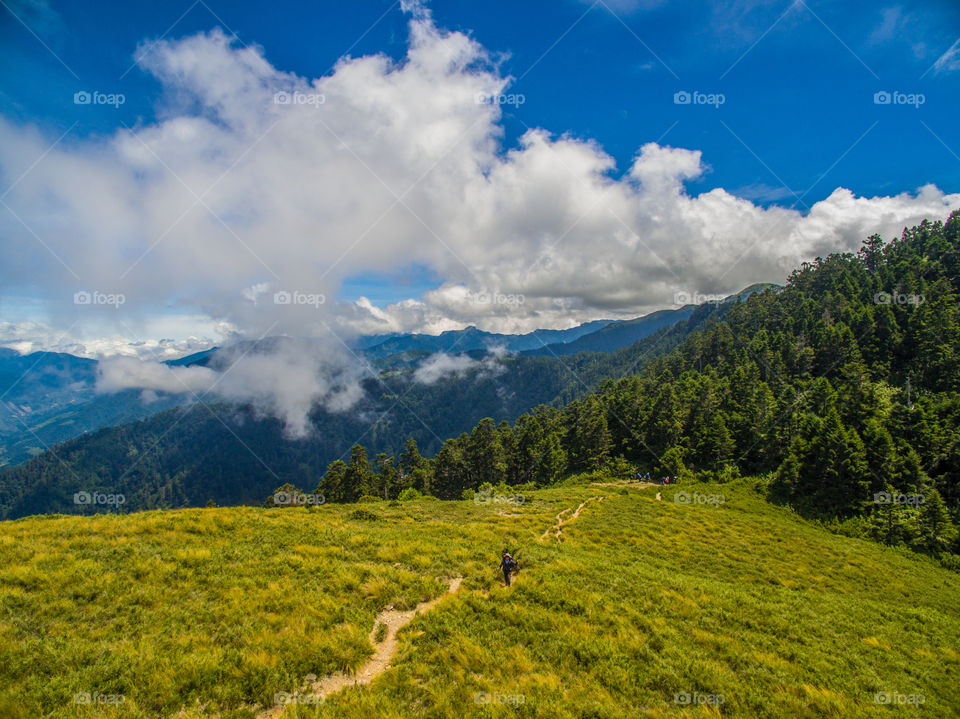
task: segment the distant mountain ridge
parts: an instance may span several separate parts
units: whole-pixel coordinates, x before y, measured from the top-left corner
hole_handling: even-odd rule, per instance
[[[41,351],[22,355],[11,349],[0,348],[0,466],[23,463],[53,445],[102,428],[124,424],[188,403],[190,395],[157,393],[147,402],[137,388],[107,395],[96,392],[97,360],[62,353]],[[541,329],[525,334],[513,335],[487,332],[474,327],[444,332],[438,335],[398,334],[359,337],[353,347],[370,362],[376,372],[394,371],[414,366],[433,353],[465,354],[475,358],[499,349],[523,356],[563,357],[585,352],[611,353],[690,318],[698,306],[689,305],[676,309],[663,310],[630,320],[595,320],[564,330]],[[165,362],[172,366],[207,366],[221,349],[215,347]],[[284,338],[266,338],[255,343],[258,348],[269,348]],[[768,285],[755,285],[727,299],[745,296]]]
[[[614,352],[582,352],[570,357],[509,355],[487,364],[484,349],[465,353],[475,361],[466,370],[425,384],[417,380],[416,358],[431,354],[409,350],[410,358],[364,382],[364,395],[359,404],[343,414],[316,407],[310,417],[315,431],[302,440],[284,438],[280,422],[249,407],[222,403],[211,405],[194,404],[169,410],[123,425],[106,427],[65,442],[22,465],[0,470],[0,519],[49,512],[79,512],[92,508],[76,506],[72,498],[77,491],[121,492],[128,498],[126,509],[201,505],[210,499],[220,505],[257,502],[285,481],[314,486],[330,462],[344,455],[360,439],[374,454],[381,451],[397,456],[407,438],[415,438],[426,457],[435,453],[446,438],[457,436],[485,416],[508,421],[540,405],[560,406],[599,387],[603,381],[633,373],[646,361],[676,347],[690,333],[726,313],[726,305],[705,305],[695,308],[691,316]],[[398,355],[373,361],[376,366]]]
[[[504,334],[487,332],[471,326],[461,330],[445,331],[438,335],[416,334],[397,334],[362,337],[355,344],[370,358],[379,358],[410,350],[435,352],[462,353],[474,350],[489,350],[493,348],[502,348],[510,352],[519,352],[557,343],[566,343],[602,329],[616,320],[595,320],[564,330],[539,329],[525,334]]]

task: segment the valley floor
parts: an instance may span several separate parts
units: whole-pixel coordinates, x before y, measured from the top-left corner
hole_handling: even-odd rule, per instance
[[[88,517],[33,517],[0,524],[0,713],[5,717],[452,717],[883,717],[920,711],[936,717],[960,716],[959,577],[926,558],[827,532],[762,499],[748,479],[731,484],[660,487],[595,483],[533,491],[522,504],[418,501],[282,509],[220,508]],[[496,568],[505,547],[519,558],[522,569],[514,585],[506,589]],[[368,684],[349,678],[363,666]]]

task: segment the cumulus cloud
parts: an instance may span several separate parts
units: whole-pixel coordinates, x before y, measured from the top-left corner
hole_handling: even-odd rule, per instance
[[[644,144],[623,176],[599,144],[534,128],[513,147],[504,149],[501,108],[482,99],[508,91],[509,83],[484,48],[464,33],[439,30],[422,4],[410,1],[409,50],[399,63],[381,54],[342,59],[330,74],[310,79],[275,68],[257,47],[240,47],[219,30],[142,46],[139,65],[158,80],[163,90],[158,119],[110,135],[60,142],[33,127],[0,117],[0,173],[10,189],[4,200],[11,210],[0,213],[0,281],[9,292],[44,295],[53,327],[61,330],[97,323],[105,337],[141,330],[158,307],[199,314],[248,338],[279,335],[322,338],[329,350],[322,366],[279,364],[313,388],[300,397],[283,382],[265,379],[237,397],[257,397],[283,414],[333,396],[317,374],[355,362],[338,337],[358,332],[441,331],[473,324],[491,331],[524,332],[540,327],[564,328],[597,317],[629,317],[669,305],[677,292],[730,293],[758,281],[782,281],[800,261],[834,251],[853,250],[874,231],[889,236],[925,218],[944,218],[960,199],[929,185],[910,195],[864,198],[840,187],[805,213],[778,206],[762,207],[723,189],[692,195],[684,184],[709,170],[699,150]],[[390,273],[416,264],[445,279],[434,291],[380,308],[365,300],[338,304],[334,299],[343,279],[365,273]],[[93,298],[123,294],[124,305],[75,301],[78,291]],[[243,372],[237,367],[217,385],[226,391]],[[141,372],[143,384],[158,383],[157,376]],[[272,369],[245,361],[251,372]]]

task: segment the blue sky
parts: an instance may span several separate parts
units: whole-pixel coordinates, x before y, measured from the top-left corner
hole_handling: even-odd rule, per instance
[[[438,26],[468,32],[492,52],[503,54],[502,72],[517,79],[509,92],[523,93],[525,104],[507,109],[505,146],[531,126],[597,141],[624,169],[642,143],[658,139],[667,144],[701,149],[712,171],[699,182],[703,188],[725,187],[761,201],[800,201],[786,189],[801,194],[814,185],[799,207],[823,198],[838,184],[866,195],[896,193],[931,182],[946,190],[960,189],[960,135],[960,72],[932,68],[960,37],[960,4],[946,1],[917,3],[755,2],[614,3],[592,5],[572,0],[520,3],[492,0],[483,3],[431,2]],[[176,38],[221,26],[246,44],[260,44],[273,65],[311,78],[325,73],[342,56],[382,52],[401,59],[406,48],[406,19],[396,2],[333,3],[269,2],[204,2],[52,3],[44,10],[25,2],[8,2],[0,29],[4,68],[0,101],[7,113],[64,132],[76,122],[75,135],[112,131],[119,125],[153,121],[159,84],[132,64],[138,46],[159,37]],[[78,86],[124,93],[127,102],[118,111],[104,106],[78,117],[70,98]],[[674,105],[673,94],[682,90],[724,94],[722,107]],[[924,94],[921,107],[874,105],[873,95],[881,90]],[[10,9],[31,29],[11,17]]]
[[[437,29],[467,34],[490,54],[499,76],[513,79],[503,92],[522,97],[522,104],[504,104],[496,123],[501,158],[532,128],[544,128],[555,141],[566,136],[610,155],[617,165],[606,173],[622,180],[645,143],[700,152],[702,169],[683,178],[684,192],[694,197],[718,187],[761,208],[780,206],[805,212],[842,186],[858,197],[894,196],[931,183],[944,193],[960,192],[960,123],[956,123],[960,83],[960,5],[944,0],[921,3],[787,2],[655,2],[636,0],[465,3],[435,0],[427,5]],[[309,79],[327,76],[341,57],[384,54],[402,63],[408,51],[410,14],[388,0],[350,4],[326,2],[193,2],[61,3],[54,0],[3,0],[0,24],[1,55],[0,112],[9,123],[37,132],[64,152],[82,153],[120,130],[155,127],[177,113],[190,115],[189,103],[135,60],[153,50],[157,40],[173,43],[219,27],[233,39],[233,48],[258,47],[271,67]],[[446,283],[469,283],[424,256],[388,268],[359,265],[341,275],[334,294],[340,300],[368,298],[379,308],[406,298],[416,299]],[[620,308],[607,296],[592,302],[587,293],[562,307],[578,308],[577,320],[654,308],[644,299]],[[81,90],[124,94],[124,104],[78,107],[72,99]],[[713,102],[677,104],[678,92]],[[708,289],[701,273],[691,272],[690,287]],[[876,104],[877,92],[892,93],[893,103]],[[31,304],[7,300],[7,309]],[[551,318],[546,309],[530,322]],[[173,302],[169,312],[186,312]]]

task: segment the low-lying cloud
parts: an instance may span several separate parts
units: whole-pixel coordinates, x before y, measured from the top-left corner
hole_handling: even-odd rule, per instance
[[[105,393],[132,389],[173,394],[185,394],[198,401],[217,399],[249,404],[263,412],[282,420],[287,434],[293,438],[305,437],[310,431],[309,414],[318,404],[333,412],[349,410],[363,396],[360,382],[362,368],[322,351],[313,343],[289,340],[262,349],[241,344],[215,354],[212,367],[196,366],[174,366],[127,357],[107,358],[99,363],[97,389]]]

